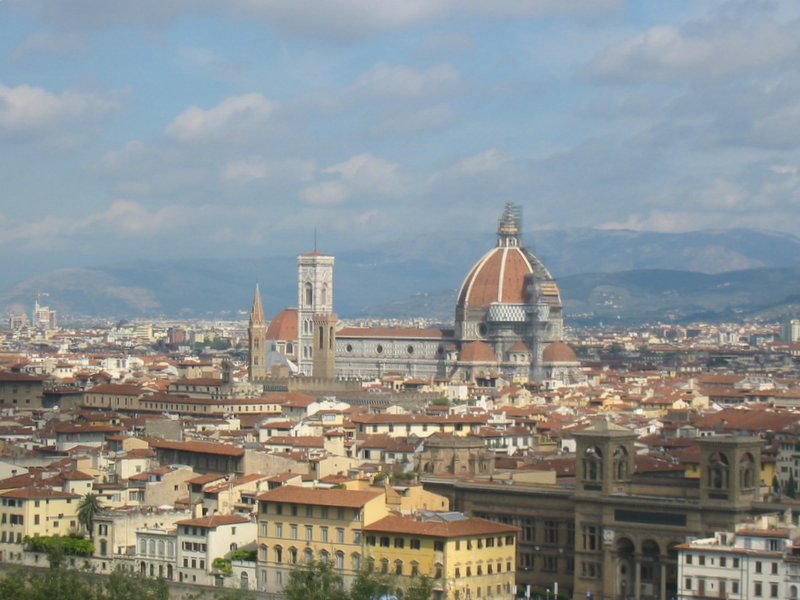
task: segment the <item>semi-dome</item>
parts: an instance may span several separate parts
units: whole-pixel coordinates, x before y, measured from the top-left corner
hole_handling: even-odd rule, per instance
[[[465,345],[461,353],[460,358],[461,362],[469,362],[492,363],[497,361],[497,359],[494,352],[490,346],[484,342],[480,341],[474,341]]]
[[[284,341],[296,341],[298,337],[298,318],[297,309],[289,308],[282,311],[271,321],[265,336],[267,340]]]
[[[543,351],[542,356],[542,363],[574,363],[578,362],[577,356],[572,348],[564,342],[558,341],[550,343]]]

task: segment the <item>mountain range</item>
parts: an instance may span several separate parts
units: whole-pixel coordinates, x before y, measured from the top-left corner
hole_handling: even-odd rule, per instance
[[[523,236],[533,251],[541,258],[559,282],[568,317],[592,320],[715,319],[757,316],[776,318],[800,304],[800,238],[786,234],[751,230],[698,231],[678,234],[621,230],[538,230]],[[255,284],[259,282],[268,316],[296,303],[296,256],[270,256],[262,258],[224,259],[172,259],[157,261],[134,261],[98,266],[69,268],[38,274],[0,292],[0,308],[29,311],[38,292],[47,293],[46,302],[63,315],[117,318],[155,317],[212,318],[242,318],[249,308]],[[341,317],[424,317],[446,322],[452,320],[456,292],[469,269],[494,242],[491,235],[445,232],[336,252],[335,306]]]

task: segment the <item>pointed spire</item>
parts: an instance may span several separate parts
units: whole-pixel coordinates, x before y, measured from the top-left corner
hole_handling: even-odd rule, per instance
[[[264,314],[262,306],[261,296],[259,286],[257,282],[255,290],[252,307],[250,317],[250,322],[254,324],[264,324]]]

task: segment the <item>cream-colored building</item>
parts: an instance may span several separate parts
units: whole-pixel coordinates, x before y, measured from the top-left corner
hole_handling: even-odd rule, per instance
[[[461,513],[442,513],[426,512],[414,517],[390,515],[364,527],[364,553],[368,568],[377,572],[397,576],[399,589],[398,597],[402,597],[402,588],[407,587],[414,576],[428,576],[434,581],[434,600],[461,598],[491,598],[510,600],[514,598],[516,542],[518,528],[484,519],[470,518]]]
[[[278,593],[287,584],[289,572],[295,565],[316,560],[330,561],[334,568],[349,585],[362,566],[362,532],[364,527],[388,514],[384,490],[360,491],[344,489],[310,488],[295,486],[283,486],[259,495],[258,534],[258,590]]]
[[[79,531],[77,511],[81,496],[47,487],[32,487],[0,492],[0,562],[22,560],[24,537],[41,537],[55,535],[65,535]]]

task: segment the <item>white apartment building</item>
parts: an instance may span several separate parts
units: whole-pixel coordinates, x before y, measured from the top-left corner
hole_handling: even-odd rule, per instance
[[[688,600],[718,598],[733,600],[797,600],[800,596],[800,527],[791,514],[773,514],[760,516],[737,527],[735,532],[716,532],[713,537],[698,539],[678,546],[678,600]]]

